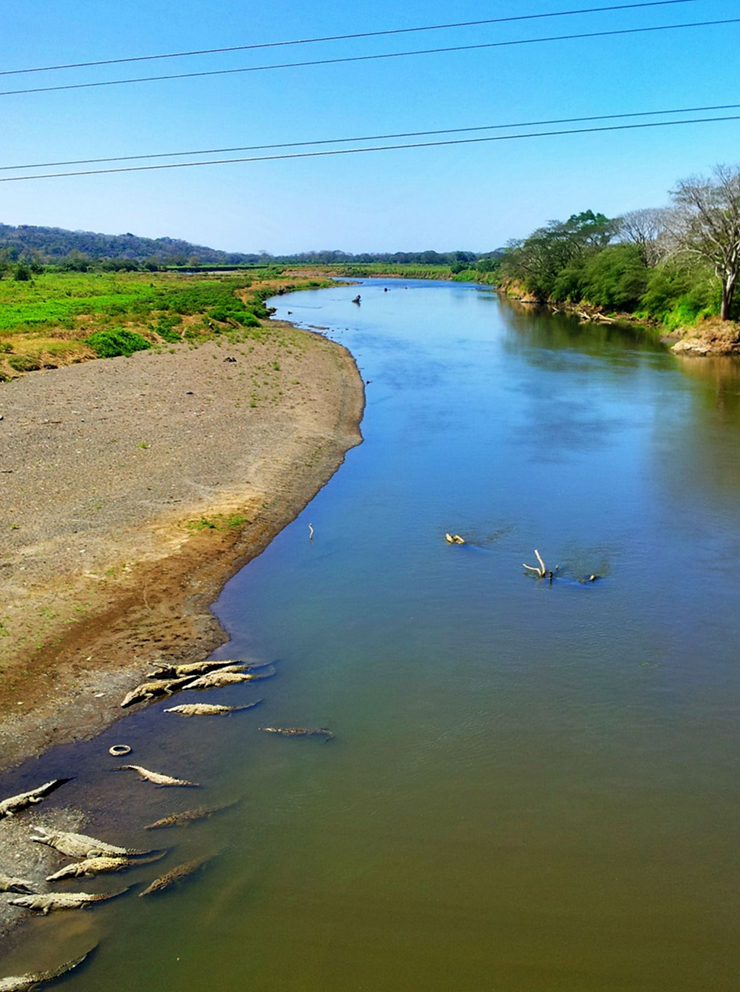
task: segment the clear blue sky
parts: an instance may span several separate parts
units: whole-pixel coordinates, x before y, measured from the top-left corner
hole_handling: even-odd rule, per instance
[[[330,248],[349,250],[491,249],[547,220],[589,208],[615,215],[630,209],[664,203],[673,181],[719,162],[740,163],[740,121],[678,128],[577,136],[332,158],[0,184],[0,221],[150,236],[170,235],[228,250],[283,252]],[[217,77],[0,98],[2,126],[0,164],[289,141],[709,104],[740,102],[737,62],[740,24],[678,32]],[[373,4],[284,0],[256,3],[221,0],[127,0],[123,2],[38,0],[5,5],[0,43],[0,64],[6,68],[278,40],[604,5],[615,0],[498,0],[494,3],[374,0]],[[1,78],[0,89],[379,52],[740,16],[740,0],[700,0],[668,7],[253,52]]]

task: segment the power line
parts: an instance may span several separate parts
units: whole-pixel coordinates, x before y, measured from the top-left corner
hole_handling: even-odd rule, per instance
[[[0,177],[0,183],[79,176],[148,171],[220,165],[323,157],[374,152],[508,141],[517,139],[632,130],[692,124],[740,120],[740,115],[727,116],[603,126],[594,128],[565,129],[556,131],[534,132],[428,142],[406,143],[395,145],[373,146],[345,149],[335,149],[319,151],[290,153],[274,155],[179,163],[169,163],[141,166],[129,166],[104,169],[7,177]]]
[[[364,141],[371,141],[506,129],[518,127],[550,126],[560,124],[580,123],[601,120],[611,120],[684,113],[695,113],[735,109],[740,109],[740,103],[729,104],[597,115],[477,126],[369,135],[338,138],[193,150],[163,153],[156,153],[22,164],[0,166],[0,171],[57,167],[76,165],[134,161],[149,159],[182,157],[190,155],[205,155],[334,144]]]
[[[280,47],[348,40],[477,26],[586,14],[690,3],[698,0],[646,0],[646,2],[624,3],[604,7],[586,8],[440,24],[329,36],[215,48],[200,50],[110,59],[8,70],[0,70],[0,76],[138,62]]]
[[[740,23],[740,18],[705,21],[614,30],[526,39],[522,39],[420,50],[298,62],[164,75],[61,85],[5,91],[0,91],[0,97],[25,94],[115,86],[126,84],[247,73],[270,70],[363,62],[385,59],[508,47],[562,41],[632,35],[701,27]]]

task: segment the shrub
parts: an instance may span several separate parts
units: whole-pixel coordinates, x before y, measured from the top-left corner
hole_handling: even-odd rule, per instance
[[[182,341],[181,334],[173,328],[181,326],[181,319],[179,315],[173,315],[161,314],[158,319],[155,329],[156,333],[164,340],[169,343],[178,343]]]
[[[228,322],[233,315],[223,307],[216,307],[208,310],[208,316],[213,320],[220,322]]]
[[[588,258],[583,270],[583,296],[593,304],[609,309],[634,310],[639,304],[648,284],[649,272],[642,258],[641,252],[638,246],[629,244],[621,244],[607,247],[597,254]]]
[[[721,287],[710,271],[699,267],[691,267],[675,264],[667,264],[651,269],[647,289],[641,301],[641,310],[648,316],[657,319],[673,328],[692,323],[698,318],[720,313]]]
[[[584,295],[583,282],[584,271],[583,266],[580,262],[573,262],[558,273],[554,283],[552,295],[555,300],[576,302],[582,299]]]
[[[86,342],[95,352],[99,358],[109,358],[124,355],[128,356],[137,351],[151,348],[151,343],[137,333],[123,329],[97,331],[89,337]]]
[[[237,321],[242,327],[257,327],[261,326],[258,318],[252,312],[244,311],[244,312],[232,314],[233,319]]]
[[[38,359],[22,355],[13,355],[8,359],[8,363],[15,371],[22,372],[28,372],[37,370],[41,368],[41,364]]]

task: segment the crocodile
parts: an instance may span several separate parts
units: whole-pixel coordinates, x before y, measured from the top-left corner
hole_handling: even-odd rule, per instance
[[[335,735],[330,730],[323,728],[311,729],[303,728],[259,727],[261,731],[288,736],[322,736],[327,739],[333,739]]]
[[[200,807],[180,813],[174,813],[167,816],[144,827],[145,830],[164,828],[189,824],[208,817],[215,813],[220,812],[233,807],[237,803],[230,803],[222,806],[210,808]]]
[[[174,679],[163,679],[151,680],[138,685],[126,695],[120,705],[125,708],[138,702],[150,700],[162,695],[170,695],[190,681],[190,676]]]
[[[104,873],[121,871],[125,869],[155,862],[164,857],[167,852],[163,851],[150,857],[133,859],[125,856],[105,856],[88,858],[68,865],[46,878],[48,882],[83,876],[92,876]]]
[[[85,835],[60,831],[49,830],[40,826],[33,827],[41,836],[31,836],[32,841],[45,844],[55,849],[66,856],[76,858],[91,858],[117,856],[139,856],[151,854],[151,851],[143,851],[116,846]]]
[[[184,686],[185,690],[214,688],[234,684],[267,678],[275,674],[275,669],[271,666],[269,670],[263,673],[255,674],[238,670],[222,669],[206,674],[190,682]]]
[[[0,992],[26,992],[42,984],[50,982],[68,973],[83,963],[95,949],[94,947],[82,955],[63,964],[53,969],[17,976],[11,976],[0,979]]]
[[[269,678],[276,674],[276,668],[271,664],[259,665],[259,669],[264,669],[264,671],[259,671],[253,674],[250,672],[252,680],[259,680]]]
[[[220,715],[228,715],[233,712],[243,711],[257,706],[263,700],[259,700],[248,704],[240,706],[219,705],[200,703],[180,705],[162,710],[166,713],[173,713],[185,717]]]
[[[50,781],[37,788],[6,799],[0,802],[0,819],[13,816],[17,812],[31,805],[39,804],[43,798],[63,784],[69,781],[69,777]]]
[[[235,659],[223,661],[219,664],[231,666],[238,666],[244,670],[250,670],[270,667],[275,663],[268,661],[247,661]]]
[[[237,684],[254,680],[255,676],[245,672],[229,671],[220,670],[203,675],[188,683],[184,688],[187,690],[195,689],[196,690],[221,687],[233,684]]]
[[[159,679],[189,677],[193,678],[211,671],[225,669],[236,670],[237,666],[240,670],[248,670],[252,668],[264,667],[267,663],[244,662],[235,660],[210,660],[201,662],[180,664],[176,663],[160,665],[146,675],[148,679]]]
[[[4,875],[0,875],[0,892],[10,892],[31,894],[36,891],[34,883],[26,880]]]
[[[200,858],[189,861],[177,866],[165,874],[156,879],[139,894],[140,897],[146,896],[155,893],[164,891],[204,867],[215,855],[213,856]]]
[[[200,787],[198,783],[193,783],[189,781],[179,779],[160,773],[155,772],[142,767],[142,766],[130,764],[126,765],[118,766],[117,770],[133,770],[139,773],[142,779],[150,781],[161,787],[171,786],[194,787]]]
[[[52,893],[25,895],[9,900],[9,904],[32,910],[38,911],[45,915],[54,910],[75,909],[83,908],[90,904],[116,898],[129,890],[133,886],[129,886],[112,893],[104,893],[96,894],[79,892],[75,893]]]

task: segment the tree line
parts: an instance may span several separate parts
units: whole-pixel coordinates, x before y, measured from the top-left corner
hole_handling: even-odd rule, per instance
[[[476,267],[488,272],[497,253],[479,253],[462,250],[442,252],[431,249],[413,252],[367,252],[353,253],[340,250],[326,250],[277,255],[263,251],[255,252],[230,253],[172,238],[145,239],[132,234],[110,235],[27,225],[15,226],[0,224],[0,278],[10,275],[25,279],[49,266],[64,271],[155,271],[162,268],[194,268],[212,266],[267,265],[323,265],[369,263],[446,266],[457,272]]]
[[[670,206],[637,210],[616,219],[588,210],[561,221],[551,221],[523,239],[507,243],[497,267],[497,282],[504,288],[520,287],[537,300],[559,303],[588,303],[607,310],[633,313],[673,326],[691,323],[702,317],[719,315],[725,321],[737,316],[735,290],[740,268],[740,167],[716,166],[710,176],[694,176],[679,181],[670,194]]]

